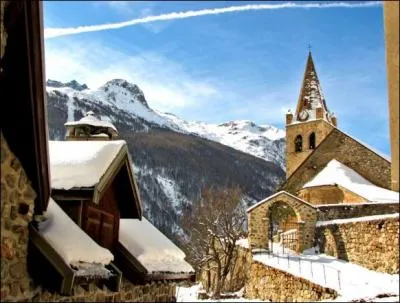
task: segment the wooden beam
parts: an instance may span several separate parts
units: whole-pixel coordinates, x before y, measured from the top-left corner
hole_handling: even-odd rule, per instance
[[[39,215],[46,209],[51,192],[49,179],[47,119],[45,96],[44,51],[42,1],[10,1],[5,11],[4,26],[7,33],[6,45],[1,63],[2,70],[0,84],[2,104],[1,119],[1,126],[3,134],[10,148],[19,160],[36,194],[34,212]]]

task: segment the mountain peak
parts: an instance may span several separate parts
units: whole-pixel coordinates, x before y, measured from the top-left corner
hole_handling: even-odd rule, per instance
[[[61,82],[59,81],[48,79],[46,82],[46,86],[50,87],[59,88],[65,87],[69,87],[75,90],[80,91],[87,89],[88,89],[88,86],[85,84],[81,84],[76,81],[77,80],[72,80],[66,83]]]
[[[112,79],[104,84],[102,87],[106,92],[113,87],[119,87],[123,89],[128,91],[130,94],[134,96],[137,101],[138,101],[146,107],[149,108],[148,104],[145,98],[143,91],[135,84],[133,84],[123,79]]]

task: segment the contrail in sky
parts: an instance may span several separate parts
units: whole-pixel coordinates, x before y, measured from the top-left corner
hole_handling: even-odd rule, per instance
[[[372,2],[350,3],[341,2],[321,3],[308,3],[304,4],[298,3],[267,4],[251,4],[239,6],[234,6],[222,8],[208,9],[204,9],[193,11],[175,12],[152,16],[143,17],[123,22],[96,25],[82,26],[71,28],[44,28],[44,35],[45,39],[53,38],[61,36],[79,34],[79,33],[92,32],[121,28],[150,22],[172,20],[203,16],[208,15],[215,15],[227,13],[236,12],[255,10],[272,10],[290,8],[301,8],[305,9],[314,8],[348,8],[369,7],[373,7],[381,5],[380,1],[370,1]]]

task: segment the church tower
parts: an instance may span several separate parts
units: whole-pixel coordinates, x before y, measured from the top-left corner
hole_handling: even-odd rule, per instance
[[[328,111],[315,68],[312,57],[311,52],[309,52],[302,84],[296,110],[294,114],[289,110],[286,116],[286,177],[288,178],[313,151],[320,143],[332,130],[333,126],[337,127],[337,119],[333,114]]]

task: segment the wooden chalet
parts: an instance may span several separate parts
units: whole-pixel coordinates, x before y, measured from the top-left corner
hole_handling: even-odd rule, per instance
[[[1,1],[2,18],[1,52],[0,71],[0,89],[3,101],[1,115],[1,132],[12,151],[19,160],[35,193],[33,219],[29,224],[27,240],[27,268],[30,276],[36,284],[41,284],[47,289],[66,295],[71,295],[75,284],[88,285],[94,281],[100,286],[105,284],[110,290],[119,291],[122,274],[136,273],[146,281],[151,279],[166,278],[154,274],[142,276],[128,268],[121,272],[113,262],[118,258],[118,264],[130,264],[135,259],[131,251],[124,256],[120,254],[119,230],[121,220],[142,220],[142,211],[139,192],[132,171],[132,162],[125,142],[118,139],[118,133],[114,126],[98,119],[91,112],[80,121],[67,123],[67,141],[63,142],[48,141],[45,82],[43,22],[43,3],[39,1]],[[85,167],[98,179],[91,183],[74,184],[67,186],[56,186],[62,182],[51,168],[54,164],[52,154],[53,148],[64,148],[67,144],[76,148],[79,142],[85,156],[93,152],[91,159],[101,165],[101,169],[93,169],[90,164]],[[61,170],[68,180],[83,181],[78,176],[83,170],[70,164],[69,170],[64,166]],[[79,149],[75,149],[63,155],[79,156]],[[192,275],[181,275],[177,278],[186,278]],[[88,151],[84,146],[93,146]]]
[[[75,222],[100,245],[114,251],[118,240],[119,218],[132,218],[141,219],[142,211],[138,188],[133,175],[131,162],[126,142],[121,140],[105,141],[94,140],[96,141],[49,141],[52,187],[52,197]]]

